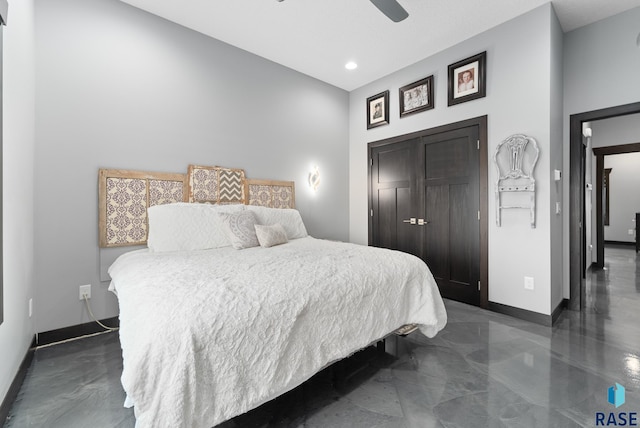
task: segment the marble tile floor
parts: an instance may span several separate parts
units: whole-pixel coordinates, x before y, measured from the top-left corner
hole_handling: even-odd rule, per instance
[[[442,427],[594,427],[596,412],[640,412],[640,257],[630,248],[606,248],[606,269],[588,274],[585,296],[586,309],[580,312],[564,311],[555,326],[547,327],[447,300],[448,326],[435,338],[429,339],[417,333],[390,341],[389,346],[397,346],[396,356],[366,351],[344,364],[343,372],[354,375],[335,386],[334,370],[326,370],[295,390],[246,414],[222,424],[217,428],[284,427],[306,428],[327,427],[400,427],[413,428]],[[5,428],[38,427],[90,428],[134,427],[133,410],[123,408],[124,395],[119,380],[122,364],[117,332],[38,349],[20,393],[10,412]],[[617,409],[607,402],[607,390],[617,382],[626,388],[626,403]]]

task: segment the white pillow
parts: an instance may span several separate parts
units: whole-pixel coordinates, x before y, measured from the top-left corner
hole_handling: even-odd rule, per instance
[[[189,251],[230,246],[231,244],[218,213],[223,212],[236,212],[244,210],[244,205],[240,204],[228,205],[216,205],[180,202],[149,207],[147,212],[149,229],[147,244],[150,250],[155,252],[174,251]]]
[[[226,232],[233,248],[240,249],[255,247],[260,244],[256,235],[255,224],[256,226],[256,218],[254,212],[246,210],[232,213],[220,213],[218,214],[222,221]]]
[[[255,224],[255,233],[259,242],[260,246],[265,248],[270,247],[281,244],[287,243],[288,241],[286,233],[284,229],[280,224],[276,224],[268,226]]]
[[[281,225],[285,231],[288,239],[294,239],[306,237],[308,234],[299,212],[294,209],[285,209],[271,208],[260,206],[247,205],[246,208],[252,211],[256,214],[257,223],[261,225],[272,225],[277,223]]]

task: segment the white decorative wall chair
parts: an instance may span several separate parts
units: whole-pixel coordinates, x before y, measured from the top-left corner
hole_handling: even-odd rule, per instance
[[[535,228],[536,215],[535,206],[535,180],[533,176],[533,172],[539,156],[539,149],[535,139],[521,134],[517,134],[508,137],[497,146],[494,156],[494,162],[497,168],[498,176],[495,188],[496,218],[496,225],[501,227],[501,209],[530,209],[530,222],[531,228]],[[516,204],[505,204],[503,200],[505,195],[510,192],[519,193],[529,193],[529,198],[515,198]]]

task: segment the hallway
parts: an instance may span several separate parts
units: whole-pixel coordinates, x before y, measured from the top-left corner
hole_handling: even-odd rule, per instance
[[[640,253],[635,253],[633,246],[613,245],[607,245],[605,249],[605,268],[601,270],[591,271],[587,276],[585,283],[585,292],[583,298],[585,308],[582,313],[573,313],[565,311],[562,321],[574,323],[579,319],[581,327],[587,336],[604,341],[610,344],[616,343],[619,347],[631,346],[630,350],[640,351]]]

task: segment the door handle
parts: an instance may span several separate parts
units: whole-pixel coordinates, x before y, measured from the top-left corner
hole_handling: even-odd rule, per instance
[[[416,225],[422,226],[427,224],[430,222],[423,219],[409,218],[411,219],[402,219],[403,223],[407,223],[412,225]]]

